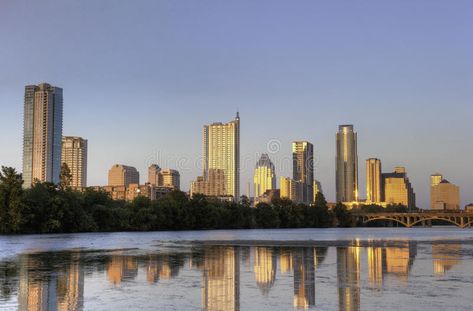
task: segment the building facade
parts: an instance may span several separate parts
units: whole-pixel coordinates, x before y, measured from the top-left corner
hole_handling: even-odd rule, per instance
[[[431,209],[436,210],[460,210],[460,192],[459,187],[451,183],[447,179],[442,179],[439,183],[432,187],[431,188]]]
[[[62,139],[62,146],[61,163],[65,163],[70,170],[71,176],[71,186],[75,188],[83,188],[87,186],[87,152],[88,144],[87,140],[80,137],[64,136]]]
[[[169,169],[162,169],[160,173],[162,177],[162,185],[159,186],[161,186],[171,188],[175,190],[180,190],[180,174],[177,170]]]
[[[139,172],[134,167],[118,164],[114,164],[108,173],[108,186],[128,186],[131,184],[139,184]]]
[[[304,184],[300,181],[296,181],[288,177],[280,177],[280,197],[288,199],[296,203],[304,203],[303,200],[303,192]]]
[[[201,194],[206,196],[215,197],[229,197],[225,188],[226,182],[225,175],[223,170],[215,169],[210,169],[207,174],[207,178],[202,177],[204,176],[199,176],[196,181],[192,181],[190,193],[191,197],[196,194]]]
[[[358,168],[357,145],[357,134],[354,130],[353,125],[340,125],[338,132],[336,135],[336,202],[351,202],[358,201]]]
[[[431,181],[431,187],[433,187],[439,184],[443,179],[443,175],[439,173],[434,173],[436,174],[432,174],[430,179]]]
[[[152,185],[157,186],[162,185],[162,175],[160,174],[161,170],[161,169],[157,164],[153,164],[149,166],[148,171],[148,183],[150,183]]]
[[[63,92],[62,88],[52,86],[46,83],[36,85],[29,85],[25,87],[24,108],[23,152],[23,178],[25,187],[30,187],[34,181],[59,183],[60,179],[62,134],[63,118]]]
[[[396,167],[393,173],[382,173],[383,182],[384,194],[386,204],[400,204],[405,206],[409,208],[415,208],[415,194],[407,175],[406,171],[404,167]]]
[[[276,189],[276,178],[275,169],[274,165],[267,154],[262,154],[258,162],[257,162],[254,174],[254,178],[255,198],[262,196],[266,191]]]
[[[238,111],[236,117],[233,121],[231,121],[225,124],[221,123],[214,123],[209,125],[205,125],[203,129],[203,176],[198,177],[196,181],[195,187],[199,187],[205,184],[210,187],[214,187],[209,193],[216,193],[224,189],[224,196],[231,197],[235,200],[238,200],[240,196],[240,119]],[[223,174],[224,185],[213,185],[214,182],[220,182],[221,178],[221,174]],[[200,193],[209,195],[200,191],[204,188],[198,188],[199,191],[193,193]],[[211,175],[215,178],[210,182]]]
[[[313,151],[313,146],[310,142],[304,141],[296,141],[292,143],[293,169],[293,180],[302,183],[302,196],[301,201],[306,204],[309,204],[313,202],[313,190],[314,174]]]
[[[382,185],[382,174],[381,161],[375,158],[371,158],[366,160],[366,187],[367,203],[379,203],[385,201],[381,194],[383,193],[381,185]]]

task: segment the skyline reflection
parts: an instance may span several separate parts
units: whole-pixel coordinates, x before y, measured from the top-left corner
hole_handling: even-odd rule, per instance
[[[292,301],[287,297],[283,303],[296,309],[312,309],[317,307],[319,299],[325,300],[322,295],[316,299],[318,290],[324,292],[324,284],[318,283],[335,275],[339,310],[361,310],[363,282],[367,282],[367,289],[382,295],[383,290],[391,275],[403,287],[407,286],[417,254],[417,243],[409,241],[399,241],[393,246],[381,246],[369,243],[362,246],[355,242],[350,246],[335,247],[209,246],[194,247],[180,252],[167,251],[135,255],[132,250],[106,251],[92,253],[75,251],[55,253],[24,254],[9,262],[0,262],[0,302],[16,299],[19,310],[35,311],[50,310],[62,310],[75,311],[84,309],[84,289],[91,282],[100,287],[112,290],[136,284],[149,287],[158,286],[161,280],[166,280],[166,286],[177,286],[182,280],[182,271],[186,272],[186,277],[198,278],[200,282],[200,301],[194,301],[193,305],[207,311],[228,310],[239,311],[247,301],[242,296],[242,285],[252,285],[259,293],[258,299],[266,300],[275,299],[270,294],[273,290],[280,294],[283,286],[292,286]],[[432,248],[432,276],[437,277],[445,275],[462,263],[462,244],[433,243]],[[246,287],[243,296],[250,290]],[[154,291],[159,291],[161,287],[155,287]]]

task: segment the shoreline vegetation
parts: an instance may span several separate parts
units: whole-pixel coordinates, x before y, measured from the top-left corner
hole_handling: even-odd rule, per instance
[[[275,199],[271,204],[261,203],[251,208],[249,199],[243,196],[239,202],[225,202],[199,195],[189,198],[182,191],[174,191],[159,199],[152,201],[145,197],[138,197],[130,202],[112,200],[105,191],[88,188],[84,191],[75,191],[61,183],[36,182],[31,188],[23,189],[22,176],[13,168],[3,166],[0,173],[0,234],[68,233],[88,232],[153,231],[228,229],[263,229],[353,227],[357,225],[351,212],[341,202],[330,210],[323,195],[319,192],[313,205],[296,204],[287,199]],[[403,206],[392,206],[385,208],[375,205],[368,205],[361,209],[370,212],[383,211],[401,212],[408,210]]]

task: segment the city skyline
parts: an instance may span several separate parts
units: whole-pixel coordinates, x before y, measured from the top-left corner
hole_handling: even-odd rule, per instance
[[[316,152],[316,178],[321,181],[326,198],[335,198],[333,134],[338,124],[353,123],[358,131],[359,185],[365,184],[362,162],[371,157],[381,158],[385,167],[406,166],[420,207],[430,206],[430,175],[439,170],[461,189],[461,207],[473,201],[470,123],[473,73],[472,46],[465,29],[471,29],[471,3],[462,1],[430,3],[426,1],[397,6],[373,2],[362,8],[302,2],[297,6],[277,2],[268,7],[246,2],[231,5],[233,10],[204,3],[186,11],[179,3],[147,4],[148,11],[124,3],[101,5],[60,3],[60,14],[52,14],[56,0],[42,5],[33,3],[28,11],[19,3],[2,3],[0,13],[0,35],[5,39],[2,45],[0,103],[5,112],[0,128],[5,135],[1,135],[0,163],[21,170],[22,100],[25,84],[46,81],[64,88],[64,133],[89,139],[88,185],[106,184],[108,168],[117,162],[133,165],[143,174],[151,162],[173,168],[160,163],[160,157],[175,163],[178,154],[192,162],[200,157],[200,126],[226,118],[239,109],[245,120],[242,130],[242,155],[263,153],[268,140],[279,139],[281,150],[270,158],[276,163],[290,154],[292,140],[302,139],[313,142]],[[181,187],[185,190],[202,169],[190,167],[182,173]],[[100,27],[102,19],[124,31],[110,34]],[[241,172],[241,189],[252,178],[253,168]],[[278,176],[291,176],[290,167],[276,168]],[[39,27],[52,36],[41,38],[32,34]],[[33,17],[40,13],[49,22],[41,23]],[[80,23],[83,15],[89,16],[91,24]],[[58,37],[62,38],[61,49],[53,47]],[[160,18],[146,18],[152,12],[160,12]],[[423,11],[422,23],[418,23],[418,11]],[[240,25],[241,19],[248,20],[249,26]],[[366,197],[361,185],[359,197]],[[281,16],[289,26],[282,26]],[[128,143],[115,144],[117,139]],[[134,23],[135,19],[149,22]],[[135,40],[130,46],[128,38]]]

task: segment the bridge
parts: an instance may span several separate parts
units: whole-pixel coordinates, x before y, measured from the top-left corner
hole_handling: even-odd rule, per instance
[[[383,220],[384,221],[392,221],[400,224],[408,228],[412,227],[419,224],[430,226],[432,221],[444,221],[455,225],[460,228],[473,227],[473,212],[453,211],[431,211],[409,212],[404,213],[388,212],[372,213],[359,211],[361,212],[354,212],[353,215],[357,221],[366,224],[371,222]]]

